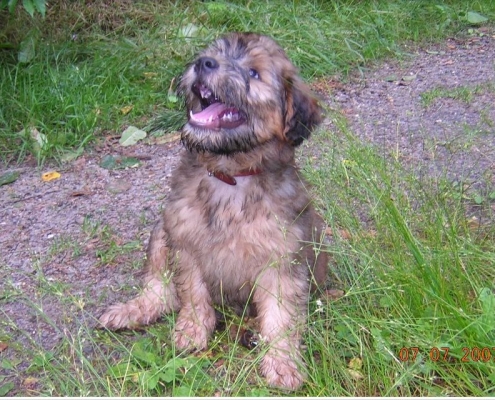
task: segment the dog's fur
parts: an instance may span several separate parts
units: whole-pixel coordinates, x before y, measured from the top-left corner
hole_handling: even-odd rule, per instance
[[[322,238],[323,221],[314,212],[302,179],[295,166],[294,157],[295,147],[301,143],[321,120],[321,108],[280,46],[272,38],[250,33],[234,33],[217,40],[190,65],[183,75],[180,86],[189,112],[189,120],[183,129],[182,141],[186,148],[172,178],[170,193],[161,219],[153,230],[148,248],[143,293],[125,304],[113,304],[100,318],[101,325],[110,329],[130,328],[154,322],[162,313],[179,311],[174,336],[177,349],[204,349],[215,326],[214,305],[226,304],[257,317],[261,336],[269,346],[261,362],[261,370],[271,385],[291,389],[299,387],[304,379],[300,349],[300,335],[304,325],[310,287],[324,282],[327,274],[327,258],[325,253],[315,253],[314,244]]]

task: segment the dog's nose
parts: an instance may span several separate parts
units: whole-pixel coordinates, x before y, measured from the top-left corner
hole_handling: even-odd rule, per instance
[[[209,57],[202,57],[197,60],[197,61],[195,65],[197,71],[206,73],[211,72],[218,68],[219,66],[218,62],[213,58]]]

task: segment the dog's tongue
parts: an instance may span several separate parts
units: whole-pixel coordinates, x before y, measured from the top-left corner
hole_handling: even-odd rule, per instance
[[[195,114],[191,110],[190,115],[190,123],[196,126],[211,129],[230,128],[234,128],[238,126],[242,123],[238,110],[232,107],[230,107],[220,102],[215,102],[203,110]]]
[[[226,105],[220,102],[217,102],[212,104],[200,112],[196,113],[197,114],[190,113],[191,123],[192,121],[195,125],[206,126],[212,128],[217,127],[218,129],[220,120],[219,117],[220,113],[221,113],[227,109]]]

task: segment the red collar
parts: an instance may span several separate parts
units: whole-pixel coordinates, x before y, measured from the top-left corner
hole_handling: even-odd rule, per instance
[[[256,175],[261,174],[263,171],[259,169],[245,169],[238,172],[234,175],[232,175],[232,176],[220,171],[208,171],[209,176],[213,176],[218,179],[228,184],[233,186],[237,184],[237,180],[233,177],[242,177]]]

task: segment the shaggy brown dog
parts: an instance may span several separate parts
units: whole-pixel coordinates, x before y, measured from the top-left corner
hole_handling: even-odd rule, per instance
[[[315,252],[315,241],[319,242],[324,223],[314,212],[302,180],[294,164],[294,150],[321,120],[321,110],[309,89],[298,76],[295,68],[279,45],[269,37],[248,33],[235,33],[217,40],[192,63],[181,78],[181,91],[185,94],[189,119],[183,130],[182,141],[186,148],[172,178],[171,188],[162,218],[153,230],[148,248],[144,290],[141,295],[125,304],[114,304],[99,318],[102,326],[112,329],[129,328],[153,322],[163,313],[179,311],[174,338],[178,349],[204,349],[215,326],[215,305],[229,305],[238,311],[257,316],[262,340],[269,345],[261,363],[261,370],[271,385],[291,389],[299,387],[303,380],[300,337],[304,324],[310,288],[326,279],[327,254]]]

